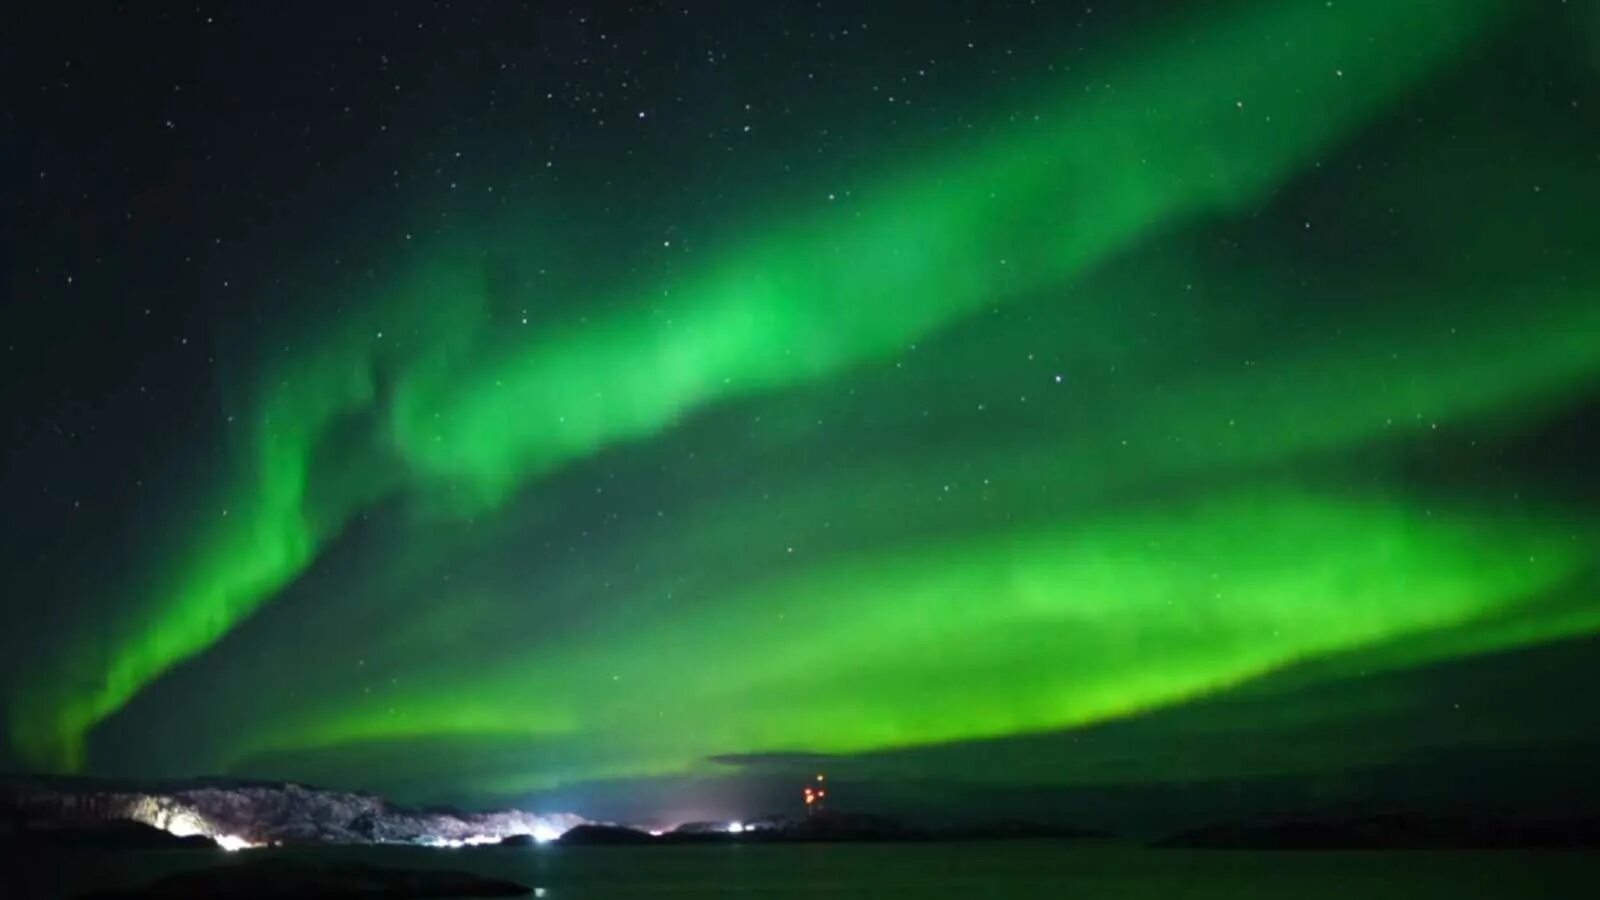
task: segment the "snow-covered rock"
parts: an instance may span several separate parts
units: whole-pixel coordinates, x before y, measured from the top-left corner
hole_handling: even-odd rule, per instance
[[[19,828],[124,819],[144,823],[179,836],[205,835],[228,847],[306,843],[406,843],[443,846],[496,843],[502,838],[523,834],[548,841],[586,820],[570,814],[539,814],[518,810],[476,812],[408,809],[371,794],[320,789],[292,783],[207,780],[135,786],[84,779],[20,779],[0,784],[0,811]]]

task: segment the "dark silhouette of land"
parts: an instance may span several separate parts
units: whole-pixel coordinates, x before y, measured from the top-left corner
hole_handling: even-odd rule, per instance
[[[0,843],[13,853],[44,852],[55,850],[198,850],[216,852],[220,849],[212,839],[198,835],[180,837],[143,823],[127,820],[112,819],[100,821],[86,821],[60,825],[46,824],[40,827],[0,829]]]
[[[948,828],[913,827],[884,816],[854,812],[826,811],[802,817],[767,816],[742,824],[738,832],[731,831],[726,823],[689,822],[659,836],[617,825],[584,825],[570,830],[557,841],[564,845],[659,845],[749,843],[945,841],[1027,839],[1093,840],[1110,838],[1106,832],[1017,821]]]

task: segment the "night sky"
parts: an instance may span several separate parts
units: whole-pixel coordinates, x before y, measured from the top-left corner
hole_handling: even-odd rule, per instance
[[[0,15],[0,284],[0,768],[135,777],[231,774],[376,790],[407,801],[535,807],[658,821],[798,808],[801,777],[826,770],[841,805],[928,816],[1039,815],[1122,826],[1313,806],[1468,806],[1540,813],[1600,805],[1600,317],[1600,4],[1554,0],[1364,0],[815,2],[6,4]]]

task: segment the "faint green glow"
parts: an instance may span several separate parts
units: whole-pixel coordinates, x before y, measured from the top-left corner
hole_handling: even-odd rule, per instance
[[[1571,525],[1441,509],[1422,510],[1378,498],[1333,498],[1292,491],[1252,489],[1174,507],[1093,517],[1075,525],[1022,531],[845,560],[704,604],[695,613],[606,621],[523,660],[426,666],[418,684],[374,701],[352,694],[304,707],[305,720],[252,722],[234,761],[278,750],[455,734],[481,737],[518,733],[553,746],[552,757],[584,774],[637,775],[671,772],[728,749],[848,752],[1032,732],[1123,716],[1221,689],[1299,661],[1487,620],[1560,586],[1588,566],[1594,535]],[[554,767],[496,784],[502,790],[548,786]],[[1510,647],[1525,637],[1512,628],[1488,632],[1487,643]],[[476,722],[448,712],[453,704],[494,711]],[[1600,625],[1599,610],[1581,624]]]
[[[482,255],[472,247],[428,255],[343,325],[314,333],[258,375],[245,443],[227,479],[174,530],[188,538],[148,592],[131,597],[13,704],[13,740],[36,765],[77,766],[87,733],[174,665],[204,651],[305,570],[352,517],[378,500],[404,494],[464,517],[495,509],[535,480],[622,443],[652,438],[711,405],[797,388],[880,362],[998,305],[1071,283],[1121,254],[1203,217],[1243,214],[1385,112],[1482,35],[1502,4],[1346,0],[1339,4],[1261,3],[1124,48],[1092,81],[1037,85],[1024,122],[890,166],[848,203],[750,225],[749,239],[708,255],[703,267],[594,299],[592,317],[548,324],[524,342],[488,333]],[[1031,508],[1029,525],[989,529],[945,546],[877,551],[708,598],[683,620],[623,622],[527,660],[496,661],[466,680],[443,673],[381,706],[339,695],[308,700],[301,718],[243,730],[234,753],[436,735],[530,735],[553,742],[594,772],[662,771],[728,748],[853,750],[1063,727],[1185,699],[1303,659],[1474,621],[1570,579],[1586,560],[1566,524],[1543,520],[1496,526],[1468,513],[1431,517],[1409,501],[1340,499],[1288,491],[1236,494],[1189,510],[1087,517]],[[1262,358],[1253,373],[1207,366],[1097,413],[1096,428],[1066,429],[1006,455],[1006,465],[1050,485],[1094,488],[1275,461],[1486,413],[1564,390],[1596,371],[1598,310],[1585,290],[1555,279],[1514,285],[1516,304],[1469,296],[1447,332],[1431,321],[1383,323]],[[863,472],[822,489],[895,499]],[[1089,326],[1127,327],[1115,302],[1090,303]],[[693,719],[686,705],[747,711]],[[1516,360],[1510,369],[1484,369],[1483,357]],[[709,529],[738,529],[733,509]]]
[[[665,299],[644,306],[623,301],[619,312],[578,323],[486,359],[479,353],[410,371],[396,394],[393,438],[409,462],[496,500],[528,478],[618,441],[650,435],[711,402],[785,387],[881,357],[984,308],[1072,278],[1145,236],[1201,215],[1244,211],[1459,50],[1489,21],[1496,4],[1468,4],[1441,22],[1428,4],[1362,3],[1333,16],[1309,6],[1277,4],[1157,41],[1105,75],[1113,89],[1085,99],[1078,83],[1066,97],[1040,101],[1052,113],[1040,122],[931,160],[880,182],[847,210],[813,214],[769,230],[681,282],[636,291]],[[1353,58],[1372,61],[1355,84],[1340,74]]]

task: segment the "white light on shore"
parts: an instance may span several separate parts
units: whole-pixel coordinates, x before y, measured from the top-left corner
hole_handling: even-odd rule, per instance
[[[745,826],[742,822],[736,821],[729,824],[727,828],[728,833],[739,834],[745,830]]]
[[[165,831],[170,834],[179,838],[208,834],[209,830],[207,823],[195,812],[183,809],[158,814],[151,818],[135,817],[136,821],[140,821]]]
[[[262,846],[235,835],[216,835],[212,838],[222,850],[230,852]]]
[[[436,848],[445,848],[454,849],[469,846],[483,846],[497,844],[502,840],[499,836],[478,834],[459,838],[448,838],[432,836],[423,838],[420,842],[425,846]]]

